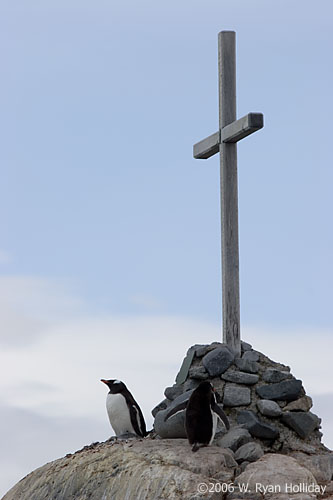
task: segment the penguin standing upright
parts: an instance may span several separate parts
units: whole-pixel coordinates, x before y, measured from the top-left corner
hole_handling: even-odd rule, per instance
[[[209,381],[203,381],[193,392],[188,400],[181,403],[167,413],[164,419],[165,420],[182,410],[186,409],[185,420],[185,427],[187,436],[193,452],[197,451],[202,446],[207,446],[211,444],[214,438],[216,430],[218,417],[224,424],[227,429],[231,428],[228,419],[223,411],[217,404],[213,386]]]
[[[106,407],[110,423],[117,437],[127,434],[134,434],[140,437],[145,437],[147,434],[145,422],[141,409],[124,383],[118,380],[112,379],[108,380],[102,379],[100,380],[108,386],[109,390],[106,401]]]

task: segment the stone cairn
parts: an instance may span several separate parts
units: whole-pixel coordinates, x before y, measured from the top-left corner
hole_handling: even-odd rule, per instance
[[[322,434],[320,430],[321,419],[311,412],[312,400],[306,394],[301,381],[293,376],[289,367],[273,361],[263,354],[253,349],[249,343],[242,342],[241,357],[236,357],[225,344],[215,343],[208,345],[194,345],[189,349],[173,386],[165,389],[165,399],[152,410],[154,418],[154,429],[159,438],[185,438],[184,418],[185,412],[178,413],[165,422],[164,417],[169,410],[187,398],[202,380],[210,380],[215,388],[217,401],[223,408],[230,421],[230,429],[228,433],[221,423],[218,427],[214,443],[224,449],[228,448],[233,452],[233,456],[241,470],[267,453],[289,454],[304,463],[310,458],[320,457],[330,451],[321,443]]]

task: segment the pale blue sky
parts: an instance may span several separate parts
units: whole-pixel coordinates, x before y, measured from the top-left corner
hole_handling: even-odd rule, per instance
[[[132,296],[152,297],[162,312],[194,314],[217,322],[220,311],[218,158],[200,162],[192,159],[192,143],[217,129],[217,93],[216,34],[223,27],[237,30],[238,58],[238,115],[261,110],[265,115],[265,129],[239,145],[239,159],[242,320],[253,323],[331,325],[330,297],[332,236],[330,228],[332,170],[329,159],[332,74],[331,56],[332,42],[329,2],[311,3],[234,2],[233,7],[220,2],[167,3],[145,2],[136,7],[133,2],[117,3],[31,2],[23,7],[19,2],[3,2],[1,37],[3,78],[1,84],[1,163],[2,167],[1,210],[4,249],[12,258],[4,272],[71,278],[94,307],[128,314],[140,312],[141,305],[132,302]]]
[[[218,340],[221,317],[219,189],[218,158],[202,161],[192,159],[192,144],[218,130],[217,76],[217,33],[225,28],[237,31],[237,77],[238,117],[252,111],[264,112],[265,128],[238,144],[239,180],[241,307],[242,330],[274,332],[281,344],[302,331],[318,340],[316,358],[319,367],[321,338],[329,338],[333,328],[331,295],[333,240],[331,228],[333,171],[331,157],[333,10],[332,1],[189,1],[43,1],[2,0],[0,4],[0,137],[0,220],[1,226],[0,263],[0,318],[3,324],[1,342],[9,359],[21,359],[13,386],[3,384],[5,413],[32,409],[10,395],[25,379],[30,348],[52,358],[45,341],[67,322],[102,321],[117,317],[129,322],[135,348],[151,349],[152,359],[162,347],[150,336],[170,320],[182,318],[174,327],[180,337],[197,323],[206,334],[205,341]],[[170,359],[165,378],[155,390],[156,398],[171,381],[187,346],[203,340],[198,334],[184,334],[184,343]],[[98,364],[89,377],[122,377],[132,386],[141,378],[124,370],[122,374],[99,372]],[[37,417],[48,415],[41,390],[30,394],[30,400]],[[117,330],[106,333],[102,348],[113,354],[117,341]],[[34,467],[67,451],[65,440],[62,450],[34,457]],[[278,359],[296,366],[304,354],[300,340],[293,359]],[[7,473],[13,482],[30,469],[28,464]],[[60,395],[65,386],[59,383],[58,414],[70,418]],[[83,354],[71,369],[87,371],[87,360]],[[135,321],[156,321],[144,338],[145,329]],[[43,367],[29,383],[46,382]],[[81,434],[81,446],[94,439],[93,424],[89,436]],[[101,388],[102,409],[95,410],[104,422],[104,393]],[[158,401],[145,401],[146,414]],[[326,384],[317,394],[332,393]],[[58,359],[68,346],[59,344]],[[247,339],[260,350],[255,336]],[[316,389],[315,376],[306,385]],[[98,358],[100,345],[94,351],[89,354]],[[148,368],[141,377],[149,378]]]
[[[265,129],[239,145],[239,165],[242,320],[247,323],[331,326],[330,289],[333,268],[329,265],[333,242],[330,228],[332,171],[330,157],[332,66],[331,9],[328,2],[250,2],[194,2],[176,3],[140,2],[140,8],[132,2],[31,2],[24,4],[2,1],[1,40],[2,61],[1,102],[1,213],[3,250],[12,257],[4,273],[71,278],[94,308],[129,314],[141,312],[142,306],[131,299],[137,296],[150,297],[160,312],[196,315],[216,322],[220,313],[220,280],[218,160],[200,161],[192,160],[192,144],[217,129],[217,90],[216,35],[221,28],[237,29],[238,69],[238,115],[261,110],[265,116]]]

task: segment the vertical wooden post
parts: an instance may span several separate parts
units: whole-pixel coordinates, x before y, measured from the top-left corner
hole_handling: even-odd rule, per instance
[[[237,120],[236,115],[236,34],[232,31],[221,31],[218,37],[219,109],[219,131],[207,137],[194,145],[193,150],[193,156],[197,159],[207,159],[219,152],[220,156],[221,229],[222,253],[222,288],[223,342],[237,354],[241,354],[240,324],[239,258],[238,223],[238,190],[237,157],[237,142],[260,129],[264,126],[263,113],[250,113]]]
[[[239,261],[238,220],[238,192],[237,169],[237,143],[220,142],[219,146],[220,156],[221,209],[222,249],[222,290],[223,312],[223,341],[238,354],[241,350],[240,335]],[[219,32],[218,43],[219,77],[219,123],[220,133],[223,128],[236,120],[236,55],[235,32],[229,31]]]

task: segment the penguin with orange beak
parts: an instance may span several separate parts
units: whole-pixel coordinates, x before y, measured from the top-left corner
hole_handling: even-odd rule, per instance
[[[132,434],[141,437],[145,437],[147,434],[145,421],[141,409],[126,386],[123,382],[115,379],[101,379],[101,381],[108,386],[109,390],[106,400],[106,407],[110,423],[115,433],[116,437]]]

